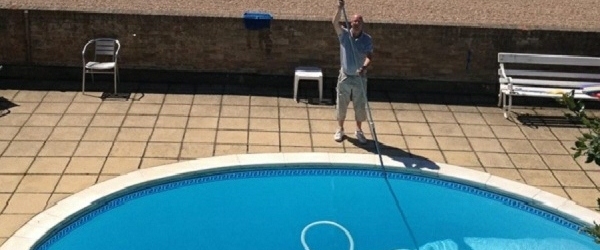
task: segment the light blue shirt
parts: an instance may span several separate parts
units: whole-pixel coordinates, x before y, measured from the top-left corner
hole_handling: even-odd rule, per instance
[[[340,42],[340,58],[343,71],[347,75],[357,75],[357,71],[363,64],[365,60],[368,53],[373,53],[372,37],[363,31],[359,37],[355,38],[352,37],[347,29],[342,28],[342,34],[338,37]],[[354,46],[354,53],[351,52]],[[354,55],[357,59],[355,61]]]

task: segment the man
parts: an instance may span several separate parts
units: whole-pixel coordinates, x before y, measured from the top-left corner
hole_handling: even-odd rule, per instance
[[[339,0],[336,13],[332,22],[340,43],[340,53],[341,69],[338,77],[337,88],[336,118],[339,126],[334,136],[334,141],[341,142],[344,138],[344,123],[348,106],[352,99],[355,112],[356,128],[355,134],[356,138],[361,144],[365,144],[367,141],[362,131],[362,123],[367,119],[366,108],[366,71],[371,63],[373,48],[371,36],[367,34],[363,31],[363,17],[357,14],[352,17],[349,28],[342,27],[339,22],[341,12],[344,7],[344,0]]]

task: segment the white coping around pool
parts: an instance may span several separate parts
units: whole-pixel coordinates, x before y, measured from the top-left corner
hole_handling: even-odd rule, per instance
[[[327,153],[271,153],[269,154],[243,154],[212,157],[193,160],[139,170],[96,184],[60,201],[54,206],[38,214],[18,230],[1,246],[0,250],[14,250],[29,249],[50,230],[78,211],[85,209],[95,201],[131,186],[181,174],[198,173],[208,170],[215,170],[232,167],[237,168],[260,168],[275,164],[292,167],[301,164],[352,164],[371,165],[375,168],[381,168],[380,162],[382,161],[385,167],[395,171],[406,172],[467,184],[529,202],[541,208],[582,224],[591,225],[595,222],[600,222],[600,213],[579,206],[570,200],[541,190],[531,186],[478,171],[456,166],[411,158],[396,158],[383,155],[380,161],[379,155],[369,154]]]

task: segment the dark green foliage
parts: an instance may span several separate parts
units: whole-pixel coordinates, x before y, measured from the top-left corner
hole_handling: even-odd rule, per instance
[[[582,133],[581,137],[578,137],[572,149],[576,151],[572,157],[577,158],[582,156],[586,157],[586,163],[594,162],[596,165],[600,166],[600,120],[596,117],[591,117],[586,114],[585,110],[585,106],[583,102],[579,100],[575,100],[572,93],[568,94],[564,94],[561,99],[560,102],[569,109],[570,113],[565,114],[566,117],[570,119],[580,121],[589,131]],[[594,222],[594,226],[586,227],[581,230],[593,237],[596,243],[600,244],[600,226]],[[597,201],[599,208],[600,206],[600,197]]]
[[[600,244],[600,225],[599,225],[594,222],[594,226],[584,228],[583,231],[593,237],[594,237],[594,241],[599,244]]]
[[[574,99],[572,93],[570,94],[566,94],[561,98],[560,102],[568,108],[571,113],[564,114],[567,118],[581,122],[589,131],[582,133],[581,137],[578,137],[574,145],[571,149],[576,150],[572,157],[577,158],[581,156],[586,157],[586,163],[594,162],[595,164],[600,166],[600,121],[597,117],[589,116],[585,111],[585,106],[582,101]]]
[[[594,221],[594,226],[588,227],[582,229],[584,232],[593,237],[596,243],[600,244],[600,225],[599,225],[595,222]],[[600,198],[598,198],[597,201],[598,206],[600,207]]]

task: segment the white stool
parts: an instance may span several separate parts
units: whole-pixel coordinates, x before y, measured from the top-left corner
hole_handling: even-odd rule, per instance
[[[298,67],[295,69],[294,86],[294,99],[297,103],[298,102],[297,97],[298,85],[300,80],[316,80],[318,81],[319,93],[319,101],[321,104],[322,100],[323,90],[323,75],[321,69],[317,67]]]

